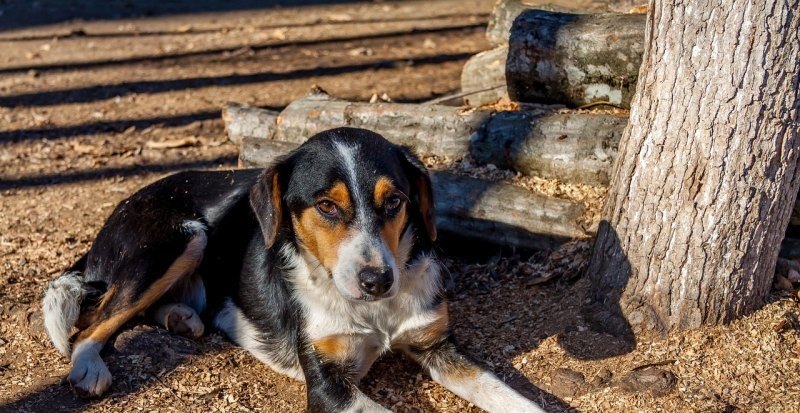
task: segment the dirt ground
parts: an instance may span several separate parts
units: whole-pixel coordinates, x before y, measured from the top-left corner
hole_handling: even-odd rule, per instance
[[[304,410],[304,385],[274,373],[215,333],[192,342],[139,320],[105,349],[114,382],[110,394],[100,400],[78,400],[63,381],[69,365],[48,342],[42,331],[39,304],[45,284],[85,252],[112,207],[134,190],[173,171],[194,168],[235,168],[237,149],[225,139],[219,109],[227,100],[278,109],[305,94],[314,83],[341,98],[361,100],[385,93],[398,102],[419,102],[458,90],[461,66],[470,55],[489,48],[483,33],[494,0],[460,0],[326,4],[274,8],[250,4],[220,9],[198,7],[193,14],[161,14],[159,2],[115,2],[104,10],[101,1],[0,2],[0,108],[0,412],[109,411],[240,411],[284,412]],[[591,239],[529,256],[505,250],[480,250],[479,258],[446,258],[455,283],[451,299],[455,334],[466,350],[549,411],[760,411],[779,412],[800,411],[800,329],[798,301],[789,294],[775,292],[766,308],[726,327],[708,328],[667,337],[640,335],[635,340],[600,332],[584,319],[580,309],[587,300],[588,283],[581,276],[591,249]],[[379,360],[361,386],[375,400],[396,411],[470,412],[479,410],[434,383],[413,364],[394,354]],[[625,383],[628,373],[654,370],[673,385],[662,392],[638,391]],[[190,141],[190,146],[162,148],[159,142]],[[98,21],[72,21],[84,9]],[[538,283],[542,276],[554,276],[555,282]],[[473,245],[463,244],[460,249],[468,254]]]

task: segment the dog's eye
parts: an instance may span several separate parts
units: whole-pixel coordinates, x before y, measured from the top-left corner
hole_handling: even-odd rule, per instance
[[[316,206],[319,211],[324,215],[329,216],[333,216],[337,214],[337,207],[332,201],[328,200],[323,200],[318,202]]]
[[[402,202],[402,198],[398,195],[393,195],[389,197],[388,197],[385,202],[385,209],[389,212],[393,212],[395,211],[401,206]]]

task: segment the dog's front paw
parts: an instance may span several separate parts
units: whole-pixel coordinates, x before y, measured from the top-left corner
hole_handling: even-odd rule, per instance
[[[73,389],[79,396],[86,397],[96,397],[100,396],[107,391],[110,387],[112,380],[111,374],[99,355],[95,353],[94,355],[85,355],[74,360],[73,365],[68,377],[68,380]]]

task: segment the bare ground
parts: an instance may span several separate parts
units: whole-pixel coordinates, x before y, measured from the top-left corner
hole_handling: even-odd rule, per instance
[[[114,381],[110,395],[98,400],[79,400],[62,381],[69,367],[43,336],[38,305],[45,284],[87,250],[97,230],[116,203],[136,189],[172,171],[190,168],[235,168],[237,151],[225,138],[218,110],[226,100],[278,108],[301,96],[315,83],[339,97],[362,100],[384,92],[397,101],[422,101],[457,89],[460,69],[468,55],[488,48],[482,31],[493,0],[368,3],[223,11],[129,19],[109,18],[94,22],[68,22],[45,26],[26,26],[21,18],[15,29],[0,33],[0,411],[303,411],[304,385],[275,374],[215,333],[194,342],[138,321],[106,348]],[[456,282],[451,300],[455,334],[469,352],[550,411],[800,411],[800,329],[797,295],[775,292],[766,308],[728,326],[665,336],[640,335],[635,342],[595,331],[580,313],[589,287],[581,276],[590,248],[590,240],[569,244],[561,250],[521,257],[509,251],[484,251],[480,260],[446,259]],[[397,411],[477,411],[439,386],[403,358],[391,354],[376,364],[361,387],[379,402]],[[651,366],[674,375],[677,384],[664,396],[628,389],[621,377]],[[583,374],[587,383],[570,388],[564,369]],[[10,2],[7,16],[22,16],[19,3]],[[547,191],[548,184],[522,180],[521,184]],[[178,148],[158,148],[158,143],[189,142]],[[556,281],[540,285],[536,280],[553,275]]]

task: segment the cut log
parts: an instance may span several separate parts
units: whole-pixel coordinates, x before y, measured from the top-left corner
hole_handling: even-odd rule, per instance
[[[409,146],[420,153],[448,156],[462,156],[469,150],[470,138],[491,115],[492,111],[472,110],[465,110],[449,106],[388,103],[365,103],[351,102],[335,99],[325,93],[317,91],[293,102],[278,117],[276,131],[272,139],[288,142],[301,143],[313,135],[328,129],[345,126],[369,129],[397,144]]]
[[[627,123],[627,117],[607,114],[563,113],[547,114],[525,111],[505,111],[496,113],[484,127],[477,139],[473,140],[470,153],[477,160],[484,163],[492,163],[503,168],[516,170],[527,175],[558,179],[564,182],[607,185],[612,164],[617,155],[618,144]]]
[[[582,226],[584,206],[569,201],[541,196],[510,184],[488,182],[483,180],[439,172],[432,174],[437,214],[437,226],[441,230],[504,245],[538,249],[552,247],[568,239],[587,235]],[[244,140],[240,158],[244,167],[266,167],[299,144],[249,138]]]
[[[395,143],[411,146],[419,153],[459,157],[470,154],[480,162],[513,169],[525,174],[558,179],[566,182],[592,184],[608,184],[608,172],[616,153],[617,144],[627,122],[623,116],[576,113],[557,113],[553,110],[493,112],[487,111],[471,111],[445,106],[383,103],[379,104],[353,103],[332,99],[326,95],[314,94],[290,104],[280,116],[271,139],[284,142],[301,143],[314,134],[340,126],[362,127],[375,131]],[[247,119],[259,118],[257,114],[240,114]],[[226,122],[239,122],[237,117],[229,117]],[[238,129],[228,125],[227,130]],[[248,111],[260,111],[251,107]]]
[[[526,10],[515,19],[510,31],[506,69],[506,77],[509,96],[512,100],[524,102],[564,103],[570,106],[579,106],[600,101],[628,107],[635,89],[644,49],[644,38],[645,14],[608,14],[586,15],[559,13],[537,10]]]
[[[271,138],[279,112],[254,107],[235,103],[229,103],[223,108],[222,117],[226,126],[226,131],[228,136],[231,141],[237,144],[241,144],[243,139],[247,137],[262,138]]]
[[[461,89],[466,92],[473,91],[483,91],[478,93],[473,93],[464,97],[465,105],[476,107],[493,103],[507,95],[506,78],[505,71],[508,48],[503,46],[477,54],[470,58],[463,67],[461,77]]]

